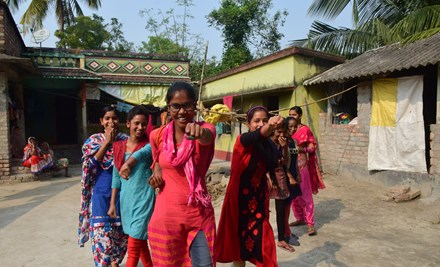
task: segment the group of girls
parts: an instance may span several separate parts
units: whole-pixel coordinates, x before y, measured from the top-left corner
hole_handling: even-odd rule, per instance
[[[209,124],[192,121],[196,114],[196,98],[194,89],[189,83],[177,82],[170,86],[166,98],[168,110],[171,120],[168,124],[150,132],[152,123],[150,115],[144,107],[136,106],[128,112],[126,125],[129,130],[129,137],[118,130],[119,120],[115,109],[111,107],[105,108],[100,119],[103,131],[88,138],[83,146],[83,163],[81,207],[79,217],[78,242],[81,247],[87,240],[91,240],[95,266],[118,266],[128,253],[126,267],[137,266],[140,257],[143,266],[215,266],[214,255],[215,225],[214,211],[204,178],[214,155],[215,127]],[[155,188],[159,191],[156,198]]]
[[[129,137],[118,131],[118,118],[115,110],[109,106],[104,110],[100,121],[104,129],[103,133],[93,134],[83,145],[83,166],[81,207],[79,219],[79,243],[82,247],[90,237],[96,266],[118,266],[128,252],[126,267],[136,266],[140,258],[144,266],[215,266],[216,262],[234,262],[234,266],[244,266],[246,260],[260,266],[277,266],[275,238],[269,222],[269,194],[268,181],[274,180],[273,172],[281,164],[289,174],[288,181],[289,198],[277,200],[278,246],[289,250],[292,237],[288,221],[291,205],[296,219],[294,225],[307,224],[309,236],[315,234],[313,215],[313,199],[311,195],[324,186],[317,170],[311,170],[311,162],[316,163],[315,151],[316,142],[307,126],[301,124],[301,108],[291,109],[291,117],[286,120],[279,116],[270,116],[266,108],[260,106],[250,109],[247,114],[249,132],[241,134],[235,143],[231,167],[231,176],[224,200],[218,229],[216,234],[214,211],[204,178],[213,158],[214,152],[215,127],[209,123],[195,122],[196,110],[196,98],[194,89],[190,84],[178,82],[171,85],[166,96],[168,112],[171,119],[169,123],[151,132],[151,117],[141,105],[129,111],[126,124],[130,133]]]

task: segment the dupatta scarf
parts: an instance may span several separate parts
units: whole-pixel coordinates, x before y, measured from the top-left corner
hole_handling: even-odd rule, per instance
[[[91,200],[93,189],[95,183],[97,170],[97,166],[92,164],[92,159],[104,143],[105,137],[103,133],[98,133],[89,137],[84,144],[82,148],[83,155],[82,159],[81,204],[79,215],[78,244],[82,247],[89,239],[91,209]],[[102,169],[107,170],[113,166],[113,147],[111,144],[107,149],[102,161],[99,162],[99,165]],[[115,140],[116,141],[126,140],[128,138],[126,134],[122,133],[117,133]]]
[[[194,164],[193,153],[195,149],[195,144],[196,140],[188,140],[185,133],[185,135],[182,142],[177,150],[177,152],[174,140],[174,121],[171,121],[163,130],[162,140],[163,150],[166,160],[174,167],[183,167],[189,185],[190,191],[188,198],[188,205],[200,204],[208,208],[211,204],[211,198],[206,189],[204,189],[201,183],[201,179],[205,179],[196,171]]]
[[[308,154],[308,158],[307,165],[310,175],[311,184],[312,188],[312,193],[317,194],[319,189],[324,189],[325,185],[322,179],[322,176],[318,161],[318,158],[316,153],[317,149],[317,143],[315,138],[309,127],[304,125],[293,134],[292,138],[296,140],[297,144],[300,146],[307,147],[309,143],[315,144],[313,149],[306,148],[306,153]]]

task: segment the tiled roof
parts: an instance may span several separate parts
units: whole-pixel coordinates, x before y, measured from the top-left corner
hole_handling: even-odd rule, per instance
[[[39,69],[42,75],[47,78],[79,79],[92,80],[98,80],[102,83],[117,84],[159,84],[168,85],[174,82],[179,81],[183,81],[190,82],[189,77],[153,77],[149,76],[121,75],[97,75],[90,71],[82,69],[76,68],[52,68],[40,67]]]
[[[429,38],[405,45],[396,44],[382,47],[368,51],[357,57],[342,64],[336,66],[312,78],[305,81],[303,85],[310,85],[329,82],[343,82],[355,78],[366,77],[386,73],[424,66],[436,64],[440,61],[440,33]]]
[[[74,79],[82,79],[95,80],[99,80],[103,79],[99,76],[93,73],[83,69],[75,68],[51,68],[39,67],[39,69],[42,75],[47,78],[53,78]]]
[[[181,81],[190,82],[190,78],[188,77],[160,77],[138,76],[132,75],[128,76],[124,75],[101,75],[102,79],[101,83],[120,84],[159,84],[168,85],[172,83],[177,81]]]

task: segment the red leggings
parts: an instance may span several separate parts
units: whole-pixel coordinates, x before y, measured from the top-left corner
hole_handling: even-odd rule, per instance
[[[128,241],[128,256],[127,258],[126,267],[136,267],[140,258],[144,267],[151,267],[153,266],[151,258],[147,240],[142,240],[133,238],[129,236]]]

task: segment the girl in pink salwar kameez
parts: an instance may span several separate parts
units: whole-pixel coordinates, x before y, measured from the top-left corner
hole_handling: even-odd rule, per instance
[[[295,106],[290,109],[289,116],[295,117],[298,121],[297,130],[291,137],[296,140],[299,152],[298,155],[298,165],[302,179],[300,184],[302,195],[292,201],[292,208],[296,221],[290,223],[290,226],[295,226],[307,224],[308,228],[307,234],[311,236],[316,234],[314,216],[314,207],[313,194],[317,194],[319,189],[324,189],[325,187],[319,167],[316,153],[317,143],[309,127],[301,123],[302,111],[301,107]]]

